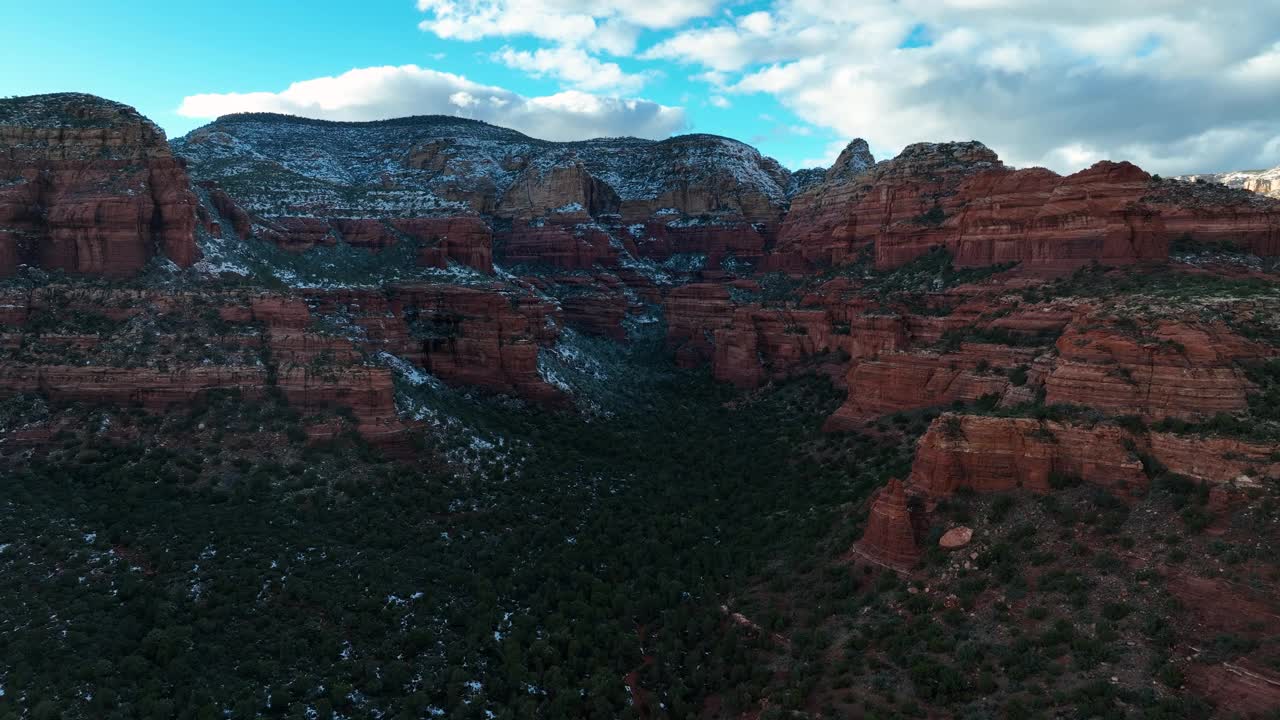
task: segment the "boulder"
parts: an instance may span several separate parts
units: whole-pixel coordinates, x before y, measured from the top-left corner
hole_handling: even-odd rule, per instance
[[[958,526],[949,529],[939,538],[939,547],[949,550],[964,548],[972,541],[973,535],[973,531],[970,527]]]

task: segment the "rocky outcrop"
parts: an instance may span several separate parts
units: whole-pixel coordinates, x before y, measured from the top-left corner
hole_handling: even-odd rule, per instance
[[[634,241],[633,254],[662,262],[681,252],[706,255],[706,267],[719,267],[724,259],[732,258],[754,262],[764,258],[769,240],[769,226],[739,222],[675,220],[666,222],[659,220],[634,225],[628,228],[629,240]]]
[[[967,546],[973,539],[973,529],[962,525],[948,529],[939,539],[938,544],[941,549],[952,550],[960,549]]]
[[[151,412],[168,412],[188,408],[201,396],[215,390],[235,390],[247,396],[261,396],[274,381],[290,403],[302,409],[349,408],[360,433],[372,442],[394,444],[406,429],[396,416],[390,372],[379,368],[334,368],[319,372],[298,368],[287,370],[274,379],[261,367],[211,366],[182,368],[164,371],[149,368],[2,365],[0,369],[0,391],[6,395],[16,393],[40,393],[57,400],[109,404],[121,407],[138,405]]]
[[[410,358],[421,357],[421,366],[447,382],[482,387],[501,392],[510,392],[536,401],[555,404],[564,401],[563,393],[545,380],[538,371],[538,352],[541,347],[553,342],[559,333],[548,321],[554,308],[544,301],[525,295],[516,296],[448,285],[413,285],[396,287],[396,301],[403,304],[406,318],[412,323]]]
[[[1000,492],[1023,488],[1042,493],[1052,490],[1051,478],[1074,479],[1109,489],[1121,495],[1131,495],[1148,486],[1150,472],[1165,471],[1217,486],[1243,479],[1254,483],[1257,477],[1280,477],[1280,463],[1274,458],[1274,446],[1225,438],[1154,433],[1135,433],[1112,424],[1086,425],[1026,418],[1007,418],[946,414],[935,421],[920,442],[908,485],[911,491],[931,497],[946,497],[961,489],[977,492]]]
[[[753,305],[735,309],[729,326],[713,331],[714,354],[712,358],[712,369],[716,378],[746,388],[755,388],[768,378],[785,376],[819,356],[840,350],[848,338],[837,334],[830,318],[823,309],[768,309]]]
[[[334,246],[339,239],[330,223],[326,219],[310,217],[273,217],[262,219],[264,239],[273,242],[283,249],[294,252],[304,252],[318,246]]]
[[[216,212],[230,221],[231,227],[236,237],[241,240],[247,240],[253,233],[253,219],[225,192],[215,186],[209,189],[209,200]]]
[[[942,197],[951,194],[966,176],[993,168],[1003,168],[996,154],[979,143],[918,144],[908,147],[897,158],[877,165],[867,172],[850,179],[838,170],[831,180],[796,196],[780,231],[777,253],[797,256],[812,264],[841,264],[855,258],[863,246],[875,242],[893,226],[902,223],[913,223],[912,232],[944,237],[932,226],[945,218],[943,210],[934,211]],[[926,248],[940,242],[924,239],[919,244]],[[910,259],[903,256],[897,263]]]
[[[667,345],[674,353],[677,364],[683,367],[695,367],[710,360],[715,354],[714,334],[718,330],[728,328],[732,322],[732,305],[728,289],[722,284],[701,283],[687,285],[673,289],[667,296],[664,303],[664,312],[667,319]]]
[[[544,169],[533,166],[521,174],[503,196],[496,210],[497,215],[529,220],[553,215],[585,221],[602,214],[616,214],[620,208],[620,198],[608,184],[592,176],[579,161]]]
[[[506,265],[545,266],[561,270],[589,270],[597,266],[613,267],[617,265],[618,253],[609,234],[597,227],[589,225],[544,223],[532,224],[517,223],[509,230],[498,234],[499,255]]]
[[[1280,255],[1280,201],[1276,207],[1257,207],[1253,206],[1200,208],[1186,207],[1177,207],[1161,212],[1167,233],[1171,238],[1183,240],[1200,245],[1234,247],[1245,252],[1270,257]]]
[[[1000,418],[947,414],[935,420],[918,445],[917,455],[908,483],[911,490],[932,497],[946,497],[961,489],[982,493],[1010,491],[1020,488],[1041,492],[1050,492],[1052,475],[1078,478],[1123,494],[1146,486],[1148,482],[1142,462],[1129,447],[1130,434],[1115,426],[1083,427],[1025,418]]]
[[[0,100],[0,178],[6,178],[0,185],[0,275],[12,274],[20,263],[77,274],[119,277],[135,274],[157,253],[184,267],[195,263],[197,252],[194,240],[197,201],[190,189],[184,164],[172,155],[162,131],[131,108],[87,95],[59,94]]]
[[[478,216],[464,216],[392,218],[388,219],[353,218],[282,217],[260,218],[264,238],[291,252],[304,252],[318,246],[327,247],[341,242],[370,251],[378,251],[403,241],[416,241],[420,246],[417,259],[420,266],[444,269],[453,261],[485,273],[493,273],[493,233],[488,224]]]
[[[1133,414],[1156,419],[1167,417],[1199,418],[1245,409],[1252,386],[1236,361],[1267,356],[1267,352],[1223,326],[1164,320],[1150,327],[1084,311],[1057,341],[1058,358],[1046,380],[1046,402],[1085,405],[1117,415]]]
[[[1276,457],[1276,446],[1228,438],[1153,432],[1146,439],[1144,445],[1152,457],[1169,471],[1196,481],[1219,485],[1243,478],[1254,482],[1260,478],[1280,478],[1280,458]]]
[[[559,225],[598,223],[620,242],[637,223],[683,221],[719,227],[760,229],[742,236],[773,235],[786,209],[791,173],[751,147],[729,139],[706,135],[687,135],[656,142],[631,138],[610,138],[571,143],[550,143],[508,130],[457,118],[434,117],[367,123],[336,123],[262,114],[227,116],[174,142],[178,153],[189,160],[199,181],[215,183],[255,218],[309,217],[387,219],[480,213],[510,220],[518,228],[539,220]],[[270,183],[247,183],[239,173],[226,173],[228,159],[251,166]],[[694,240],[711,246],[735,244],[735,238]],[[677,246],[669,252],[701,252],[680,247],[681,233],[671,234]],[[555,258],[545,262],[564,268]],[[759,255],[760,240],[752,248]]]
[[[904,570],[914,565],[920,557],[920,550],[914,535],[914,526],[907,496],[902,483],[897,479],[891,479],[887,485],[876,493],[872,501],[865,531],[862,538],[855,545],[855,551],[864,558],[895,569]]]
[[[1269,170],[1251,171],[1238,171],[1198,175],[1192,175],[1180,176],[1174,179],[1190,183],[1211,183],[1218,184],[1231,188],[1235,188],[1270,197],[1280,199],[1280,166]]]
[[[523,294],[443,284],[403,284],[388,287],[386,291],[308,291],[307,298],[319,315],[341,314],[362,332],[360,343],[369,352],[387,352],[422,368],[450,384],[481,387],[496,392],[510,393],[536,401],[554,404],[564,401],[562,392],[544,380],[538,370],[538,349],[554,343],[559,334],[552,319],[555,309],[551,303]]]
[[[1274,256],[1280,253],[1280,199],[1257,195],[1244,189],[1231,189],[1220,185],[1189,182],[1164,181],[1153,187],[1146,201],[1161,211],[1169,236],[1185,245],[1232,247],[1261,256]]]
[[[1139,202],[1147,193],[1151,177],[1132,164],[1104,162],[1065,178],[1042,168],[1015,171],[1004,167],[995,154],[979,143],[913,144],[894,160],[879,164],[858,176],[828,182],[796,197],[779,238],[778,252],[795,254],[814,264],[840,264],[856,257],[862,247],[873,242],[877,268],[899,267],[936,246],[947,247],[959,267],[974,267],[1005,263],[1027,263],[1077,265],[1093,261],[1111,264],[1167,258],[1169,237],[1159,213]]]
[[[180,411],[211,390],[236,389],[252,398],[276,386],[288,402],[300,408],[350,408],[357,430],[369,440],[394,446],[403,429],[397,417],[390,371],[368,362],[387,353],[424,368],[449,384],[476,386],[551,404],[563,403],[563,393],[540,376],[538,353],[558,337],[555,304],[518,291],[420,284],[373,290],[311,290],[299,296],[256,291],[174,292],[57,286],[0,295],[0,392],[40,392],[54,399],[124,405],[138,404],[154,412]],[[187,328],[179,335],[163,334],[170,327]]]
[[[898,411],[947,406],[955,402],[974,402],[988,395],[1001,399],[1012,388],[1006,370],[1031,363],[1037,353],[1035,349],[967,343],[955,352],[905,352],[880,354],[874,359],[855,361],[849,368],[846,380],[849,390],[848,399],[828,421],[826,427],[831,430],[858,430],[870,421]]]
[[[849,143],[840,154],[832,166],[826,172],[824,180],[829,183],[850,181],[866,172],[876,164],[867,142],[861,138],[856,138]]]
[[[425,244],[418,257],[419,265],[444,269],[450,260],[487,274],[493,274],[493,232],[483,219],[473,216],[455,216],[444,218],[424,218],[394,219],[389,222],[398,231]]]
[[[356,421],[356,431],[374,444],[396,444],[405,430],[396,411],[391,372],[384,368],[352,367],[335,369],[291,368],[279,374],[276,382],[290,404],[302,408],[348,408]]]
[[[336,123],[259,114],[226,117],[173,143],[202,182],[214,182],[236,205],[275,230],[283,246],[301,250],[344,237],[358,246],[383,247],[395,237],[364,221],[480,214],[500,219],[500,241],[513,263],[568,269],[617,266],[622,252],[660,261],[679,253],[705,253],[712,268],[728,257],[748,260],[763,269],[802,272],[813,266],[850,263],[871,247],[878,268],[897,268],[937,246],[947,247],[959,268],[1011,263],[1068,268],[1095,261],[1111,264],[1166,260],[1171,239],[1226,240],[1266,255],[1277,251],[1275,208],[1210,197],[1185,198],[1164,189],[1197,184],[1156,181],[1132,164],[1105,162],[1065,178],[1042,168],[1013,170],[980,142],[914,144],[890,161],[875,163],[864,140],[853,140],[829,170],[791,173],[743,143],[708,135],[687,135],[654,142],[625,137],[553,144],[477,122],[439,117],[368,123]],[[333,231],[283,218],[334,218],[357,224]],[[251,184],[225,169],[247,164],[272,182]],[[440,262],[441,252],[431,252],[427,263]]]

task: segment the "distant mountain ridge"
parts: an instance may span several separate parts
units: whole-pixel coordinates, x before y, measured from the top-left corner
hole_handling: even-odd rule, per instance
[[[1228,187],[1247,190],[1272,198],[1280,198],[1280,166],[1267,170],[1253,170],[1233,171],[1221,173],[1188,175],[1180,176],[1176,179],[1194,182],[1200,180],[1224,185]]]

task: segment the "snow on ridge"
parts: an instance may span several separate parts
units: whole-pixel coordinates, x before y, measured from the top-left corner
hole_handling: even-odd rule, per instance
[[[259,197],[299,188],[318,194],[382,191],[398,203],[405,192],[437,196],[448,191],[493,193],[500,197],[526,168],[544,169],[568,163],[580,163],[594,176],[609,184],[623,200],[651,200],[687,181],[704,182],[717,178],[729,179],[776,202],[785,202],[791,173],[754,148],[738,141],[713,135],[687,135],[656,141],[633,138],[607,138],[561,143],[533,139],[510,130],[486,124],[441,121],[423,122],[390,122],[365,124],[288,122],[265,116],[223,118],[171,142],[175,153],[187,159],[195,180],[234,181],[244,186],[245,201],[256,206]],[[320,197],[323,205],[339,205],[342,198]]]

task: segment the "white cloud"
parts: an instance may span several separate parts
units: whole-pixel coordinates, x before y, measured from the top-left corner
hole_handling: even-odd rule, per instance
[[[767,11],[756,11],[741,18],[738,23],[743,30],[756,35],[767,35],[773,30],[774,24],[773,17]]]
[[[613,35],[605,41],[605,49],[625,47],[627,43],[618,39],[635,33],[627,28],[663,29],[675,27],[695,18],[708,16],[721,4],[719,0],[541,0],[417,0],[418,9],[427,14],[419,28],[444,38],[475,40],[485,37],[527,35],[547,40],[573,44],[585,42],[603,25]]]
[[[1040,56],[1038,51],[1034,46],[1018,43],[1007,43],[992,48],[982,53],[978,58],[978,63],[984,67],[1009,73],[1026,73],[1038,66],[1040,62]]]
[[[1268,48],[1262,52],[1241,62],[1229,70],[1228,76],[1231,80],[1248,85],[1267,83],[1273,86],[1280,85],[1280,41]]]
[[[687,125],[684,110],[644,100],[601,96],[579,91],[569,91],[542,97],[526,97],[502,88],[479,84],[457,75],[407,65],[355,69],[341,75],[295,82],[281,92],[225,93],[186,96],[177,112],[184,117],[207,119],[238,112],[273,112],[333,120],[364,121],[425,114],[444,114],[482,120],[550,140],[574,140],[592,137],[630,135],[659,139],[680,131]]]
[[[495,54],[494,58],[508,67],[524,71],[536,77],[552,76],[582,90],[611,90],[626,93],[632,93],[639,90],[648,79],[645,75],[625,73],[616,63],[603,62],[577,48],[562,46],[554,48],[544,48],[533,51],[518,51],[508,47]]]
[[[919,140],[983,140],[1013,165],[1043,164],[1069,172],[1100,158],[1131,159],[1152,171],[1167,174],[1275,165],[1280,159],[1280,3],[1275,0],[1072,0],[773,0],[748,3],[736,0],[417,0],[423,30],[447,39],[531,38],[548,47],[504,49],[487,57],[519,71],[559,82],[565,91],[539,99],[413,66],[356,70],[341,76],[300,82],[281,92],[192,96],[183,102],[183,114],[206,117],[234,110],[265,109],[344,120],[431,112],[467,115],[554,139],[604,134],[666,135],[686,126],[682,109],[595,95],[634,94],[661,74],[693,82],[668,96],[725,108],[745,93],[767,94],[825,137],[866,137],[881,158]],[[626,68],[601,56],[631,57]],[[844,147],[843,139],[827,150],[832,157]],[[629,63],[651,62],[643,73]]]
[[[825,58],[815,57],[786,64],[772,65],[744,77],[735,87],[737,91],[779,93],[793,90],[819,79],[825,75]]]
[[[681,27],[640,54],[644,58],[685,63],[706,74],[716,92],[768,93],[805,121],[847,137],[866,136],[878,156],[892,155],[909,143],[924,140],[983,140],[1013,165],[1046,164],[1060,171],[1073,171],[1103,157],[1131,159],[1158,173],[1172,173],[1261,166],[1272,160],[1275,139],[1280,136],[1280,54],[1280,3],[1264,0],[1206,3],[1199,0],[868,0],[838,4],[823,0],[776,0],[766,9]],[[904,47],[906,40],[924,37],[920,47]]]
[[[752,47],[752,42],[739,29],[731,27],[717,27],[681,33],[665,40],[642,54],[641,58],[651,60],[668,59],[701,64],[715,71],[733,71],[741,69],[757,57],[758,49]]]

